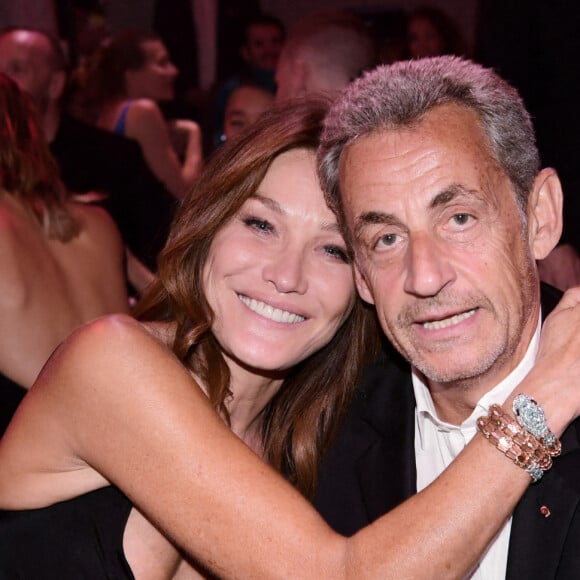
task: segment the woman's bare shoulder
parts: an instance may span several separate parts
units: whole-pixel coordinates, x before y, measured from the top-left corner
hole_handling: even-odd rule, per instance
[[[161,110],[156,102],[150,99],[144,98],[132,100],[129,107],[128,116],[141,120],[153,118],[157,119],[162,118]]]
[[[59,351],[68,355],[74,354],[82,358],[87,357],[92,361],[107,360],[113,361],[123,354],[139,356],[142,349],[171,353],[170,352],[154,325],[140,322],[128,314],[119,313],[102,316],[80,326],[69,335],[59,348]]]

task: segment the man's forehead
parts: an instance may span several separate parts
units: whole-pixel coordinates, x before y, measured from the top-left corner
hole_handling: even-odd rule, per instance
[[[3,50],[11,50],[11,54],[23,58],[33,59],[36,58],[42,58],[49,59],[51,50],[50,41],[43,34],[33,31],[21,30],[17,30],[5,34],[0,39],[0,44]]]
[[[461,153],[467,148],[493,161],[495,160],[490,149],[488,138],[477,113],[468,107],[453,103],[449,103],[437,106],[408,124],[397,126],[378,126],[374,129],[362,134],[346,145],[341,155],[339,168],[342,181],[353,157],[360,157],[363,162],[368,156],[387,160],[391,157],[396,158],[407,150],[424,146],[436,151],[443,149],[458,149]],[[362,149],[363,155],[358,155]]]

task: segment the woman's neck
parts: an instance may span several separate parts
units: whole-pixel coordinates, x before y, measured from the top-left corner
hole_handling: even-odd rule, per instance
[[[232,368],[233,364],[229,364],[231,375],[231,386],[232,396],[225,402],[230,415],[230,424],[233,432],[261,456],[263,451],[261,441],[262,414],[263,410],[280,388],[283,378],[264,377],[248,370],[237,367]]]

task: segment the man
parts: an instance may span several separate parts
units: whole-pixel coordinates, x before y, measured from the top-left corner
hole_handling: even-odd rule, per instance
[[[108,196],[103,204],[115,220],[129,249],[150,268],[155,268],[156,254],[163,245],[173,212],[173,202],[171,196],[151,174],[136,143],[76,120],[61,111],[61,100],[66,82],[66,60],[58,41],[43,32],[29,29],[9,29],[0,34],[0,70],[15,80],[21,88],[31,95],[40,114],[43,132],[59,165],[62,179],[69,190],[76,193],[98,191]]]
[[[276,73],[277,91],[276,96],[278,100],[300,97],[309,94],[326,94],[333,98],[365,70],[374,66],[376,58],[374,40],[369,30],[359,18],[347,12],[329,11],[312,14],[304,18],[295,24],[289,32],[287,40],[279,59]]]
[[[349,535],[428,485],[450,464],[476,432],[476,418],[486,415],[491,404],[501,404],[535,363],[542,317],[559,298],[555,290],[541,289],[535,261],[544,258],[558,242],[562,226],[562,191],[555,171],[540,168],[531,121],[516,91],[491,71],[455,57],[440,57],[382,66],[352,85],[330,111],[320,150],[321,178],[329,200],[340,214],[355,249],[357,286],[362,297],[376,307],[381,326],[403,360],[394,355],[370,368],[336,442],[324,460],[315,504],[335,529]],[[474,571],[473,578],[577,578],[580,566],[580,427],[576,421],[562,436],[563,455],[538,483],[531,486]]]

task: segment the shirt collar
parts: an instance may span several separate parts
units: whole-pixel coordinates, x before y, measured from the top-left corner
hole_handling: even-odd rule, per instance
[[[525,377],[534,365],[539,347],[541,326],[541,317],[540,315],[535,332],[523,358],[513,371],[504,379],[489,391],[483,395],[476,405],[472,413],[461,425],[460,429],[474,429],[478,417],[488,413],[489,407],[492,403],[502,404],[508,396]],[[429,421],[442,431],[449,431],[458,427],[439,420],[429,389],[412,367],[412,380],[416,404],[416,409],[419,433],[423,440],[425,422]]]

